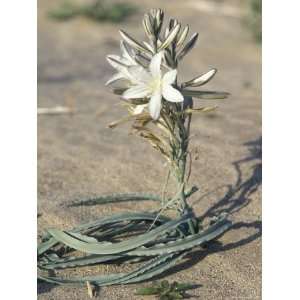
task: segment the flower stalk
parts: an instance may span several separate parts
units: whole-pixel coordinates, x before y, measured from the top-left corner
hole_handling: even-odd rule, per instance
[[[121,45],[121,55],[107,55],[108,62],[118,71],[106,84],[119,84],[114,91],[122,97],[126,104],[130,116],[116,122],[109,126],[114,127],[118,124],[128,120],[133,120],[132,129],[136,133],[149,141],[151,145],[167,159],[172,177],[176,180],[177,188],[175,194],[178,199],[171,198],[166,202],[168,209],[173,208],[181,214],[192,210],[187,203],[186,189],[189,177],[186,173],[187,158],[191,156],[188,151],[192,113],[209,111],[214,108],[209,107],[193,108],[193,100],[192,96],[200,98],[210,97],[225,98],[229,94],[186,89],[190,87],[199,87],[210,81],[216,73],[216,69],[211,70],[186,82],[178,83],[177,66],[196,44],[198,37],[198,33],[192,34],[191,38],[186,42],[189,30],[189,26],[182,27],[176,19],[171,19],[163,32],[164,13],[159,8],[144,15],[143,25],[148,41],[137,41],[122,29],[120,33],[122,38]],[[166,204],[162,202],[161,207],[165,208]],[[168,185],[169,177],[164,185]]]

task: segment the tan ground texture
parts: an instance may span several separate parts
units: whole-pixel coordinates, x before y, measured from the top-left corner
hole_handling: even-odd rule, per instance
[[[243,23],[244,6],[242,1],[183,1],[171,0],[134,1],[141,10],[122,24],[100,24],[81,18],[62,23],[51,20],[47,17],[47,11],[62,2],[41,0],[38,3],[38,107],[50,107],[72,103],[77,111],[73,116],[65,115],[53,116],[41,114],[38,118],[38,211],[41,215],[38,219],[39,234],[48,227],[69,228],[74,225],[119,211],[138,210],[150,210],[154,203],[128,203],[120,205],[86,208],[65,208],[72,200],[87,199],[104,193],[119,192],[148,191],[155,193],[161,191],[166,174],[162,159],[145,142],[134,136],[128,136],[128,126],[122,126],[114,130],[105,128],[108,123],[122,116],[123,110],[118,104],[120,99],[103,86],[113,71],[104,58],[106,54],[119,52],[119,38],[118,31],[120,27],[138,38],[143,38],[141,20],[144,12],[150,7],[162,7],[167,14],[191,25],[192,30],[200,33],[198,46],[187,57],[179,72],[181,80],[189,79],[214,67],[219,69],[218,75],[204,88],[231,92],[229,100],[221,101],[217,112],[194,117],[192,128],[194,138],[190,148],[199,151],[199,159],[194,162],[191,182],[199,186],[201,190],[190,199],[197,214],[211,216],[223,210],[230,212],[234,227],[204,251],[197,248],[177,266],[161,276],[171,280],[197,283],[199,287],[190,293],[194,299],[261,299],[261,293],[261,49],[253,40],[250,33]],[[38,300],[89,299],[85,288],[56,287],[48,284],[38,284]],[[143,299],[134,295],[138,285],[104,287],[99,291],[98,299]],[[99,269],[102,273],[116,271],[113,267]],[[198,100],[200,106],[209,102]]]

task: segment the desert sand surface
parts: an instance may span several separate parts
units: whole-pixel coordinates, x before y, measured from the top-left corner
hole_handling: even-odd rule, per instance
[[[143,15],[149,8],[159,7],[165,10],[167,17],[175,17],[184,24],[190,24],[192,32],[200,32],[199,41],[196,48],[187,56],[179,71],[181,81],[190,79],[214,67],[218,69],[217,76],[202,89],[231,92],[231,96],[226,100],[215,101],[195,100],[195,105],[218,104],[218,110],[212,113],[195,116],[193,120],[191,149],[197,150],[200,156],[194,163],[190,181],[201,189],[189,199],[197,214],[209,217],[223,211],[228,211],[235,225],[216,242],[209,245],[206,251],[196,248],[177,266],[166,273],[161,278],[199,284],[198,288],[190,292],[194,299],[216,300],[221,299],[261,299],[261,48],[253,39],[247,27],[243,25],[242,15],[246,12],[242,1],[219,1],[173,0],[131,1],[139,5],[139,11],[121,24],[97,23],[80,17],[67,22],[53,21],[47,17],[47,12],[58,5],[61,1],[38,0],[38,107],[49,107],[72,104],[77,111],[72,115],[38,115],[38,222],[38,235],[48,227],[69,228],[75,225],[117,212],[132,210],[151,210],[155,204],[150,202],[75,208],[65,207],[73,201],[87,199],[103,194],[117,192],[144,192],[161,193],[167,170],[161,157],[142,139],[128,134],[128,126],[121,126],[113,130],[107,128],[107,124],[121,117],[125,111],[117,104],[121,101],[104,84],[114,71],[104,59],[107,54],[119,54],[119,27],[138,38],[144,38],[141,23]],[[38,300],[89,299],[85,288],[62,287],[38,283]],[[102,287],[97,299],[143,299],[134,295],[138,285]],[[109,267],[98,270],[104,273],[121,270]],[[215,10],[212,2],[219,4],[222,9]]]

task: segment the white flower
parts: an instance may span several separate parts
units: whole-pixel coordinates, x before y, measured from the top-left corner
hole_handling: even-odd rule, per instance
[[[119,80],[124,79],[131,81],[133,80],[132,76],[131,75],[128,71],[128,67],[135,66],[137,65],[136,61],[131,57],[135,54],[130,55],[129,51],[130,51],[125,45],[123,41],[120,42],[121,56],[115,55],[108,55],[107,57],[107,61],[119,72],[115,74],[106,82],[106,86],[114,82]]]
[[[170,102],[181,102],[185,99],[180,92],[172,86],[176,79],[177,73],[176,69],[170,71],[162,75],[161,68],[162,54],[161,52],[155,55],[154,55],[150,63],[149,68],[150,72],[139,66],[129,67],[128,70],[131,75],[133,79],[133,86],[128,89],[123,93],[123,97],[126,99],[151,98],[148,105],[149,112],[152,118],[156,121],[159,117],[162,104],[162,97],[166,100]]]

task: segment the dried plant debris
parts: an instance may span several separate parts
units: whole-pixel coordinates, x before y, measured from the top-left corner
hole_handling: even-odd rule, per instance
[[[73,114],[75,112],[73,108],[62,106],[56,106],[54,107],[41,107],[37,108],[37,114],[40,115],[48,115],[65,114]]]
[[[98,0],[90,4],[81,5],[70,2],[65,2],[58,8],[54,10],[49,12],[49,16],[54,19],[61,21],[66,21],[78,16],[83,16],[96,21],[101,22],[106,22],[104,21],[113,22],[120,22],[124,20],[131,15],[137,10],[136,7],[131,4],[125,2],[117,3],[111,3],[110,1],[102,0]]]
[[[91,281],[86,281],[87,291],[88,296],[91,298],[93,298],[97,296],[98,292],[98,291],[97,287],[90,282]]]

